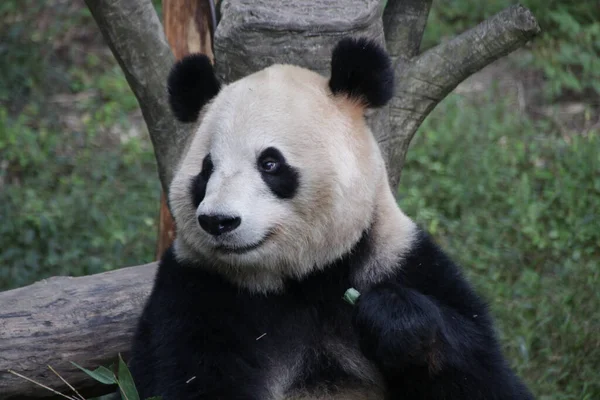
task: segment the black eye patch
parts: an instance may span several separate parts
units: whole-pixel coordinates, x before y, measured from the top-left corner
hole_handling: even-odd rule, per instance
[[[192,179],[190,187],[190,191],[192,196],[192,200],[195,208],[197,208],[204,198],[205,196],[207,183],[213,171],[214,167],[209,153],[204,159],[202,164],[202,168],[201,172]]]
[[[269,147],[260,154],[257,160],[257,167],[264,182],[277,197],[284,199],[289,199],[294,197],[299,185],[299,175],[298,171],[287,163],[284,157],[279,150],[273,147]]]

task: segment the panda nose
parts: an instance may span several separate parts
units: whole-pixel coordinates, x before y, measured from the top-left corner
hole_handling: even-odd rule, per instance
[[[214,215],[202,214],[198,216],[198,220],[201,228],[210,234],[215,236],[235,230],[241,223],[241,218],[217,214]]]

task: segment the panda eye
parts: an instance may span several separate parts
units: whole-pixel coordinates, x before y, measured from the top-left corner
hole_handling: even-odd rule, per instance
[[[280,164],[279,161],[271,158],[267,158],[269,159],[262,160],[260,164],[261,170],[265,172],[270,173],[276,172],[279,168]]]
[[[277,150],[273,148],[268,148],[261,154],[258,160],[258,167],[260,171],[265,173],[272,174],[276,173],[284,162],[281,153]]]

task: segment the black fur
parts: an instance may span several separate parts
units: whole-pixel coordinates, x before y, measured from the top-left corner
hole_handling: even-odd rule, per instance
[[[176,118],[182,122],[192,122],[196,121],[203,106],[218,94],[221,86],[214,72],[210,61],[206,55],[200,54],[193,54],[185,57],[176,63],[171,70],[168,77],[167,85],[169,97],[169,103]]]
[[[378,367],[385,380],[389,399],[504,400],[528,400],[534,398],[507,365],[494,334],[492,322],[485,305],[465,281],[459,270],[423,232],[394,277],[368,290],[364,289],[354,308],[342,301],[346,289],[355,285],[353,275],[372,251],[371,238],[367,233],[349,254],[333,264],[301,281],[289,280],[283,293],[275,295],[253,295],[200,267],[209,261],[197,260],[197,266],[178,263],[170,249],[162,258],[153,290],[141,318],[134,342],[130,366],[141,397],[163,396],[163,400],[214,399],[269,399],[269,389],[277,372],[286,372],[294,356],[303,353],[305,361],[288,390],[304,389],[310,391],[325,386],[334,391],[336,387],[360,384],[360,378],[343,371],[343,361],[336,360],[326,346],[328,339],[359,350]],[[277,365],[270,365],[268,360],[279,360]]]
[[[191,191],[193,205],[197,209],[199,205],[205,197],[206,187],[214,168],[210,153],[203,160],[202,168],[201,172],[191,181],[190,193]]]
[[[300,175],[298,171],[287,163],[280,151],[273,147],[269,147],[262,152],[257,161],[259,165],[265,160],[273,160],[279,163],[276,171],[270,173],[259,170],[261,173],[262,179],[275,195],[283,199],[292,199],[296,193],[300,183]]]
[[[365,106],[374,108],[384,106],[392,98],[394,91],[394,73],[391,61],[386,52],[376,43],[365,38],[345,38],[340,41],[333,50],[331,64],[331,74],[329,86],[333,94],[343,94],[363,102]]]
[[[405,260],[396,279],[376,286],[359,298],[354,320],[360,334],[360,346],[364,353],[377,364],[387,378],[388,385],[391,391],[409,399],[533,399],[532,395],[511,370],[503,356],[494,332],[493,323],[485,304],[478,296],[463,277],[459,269],[425,232],[421,231],[416,244]]]

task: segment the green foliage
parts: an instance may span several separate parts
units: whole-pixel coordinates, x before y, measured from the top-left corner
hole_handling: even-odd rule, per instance
[[[162,0],[152,0],[152,3],[156,11],[159,18],[162,22],[163,17]]]
[[[2,83],[0,87],[0,102],[9,102],[13,110],[17,110],[25,104],[25,100],[30,96],[38,96],[50,89],[68,85],[67,65],[59,63],[60,59],[78,52],[80,49],[63,46],[67,34],[78,26],[92,19],[86,7],[76,7],[68,2],[41,2],[37,0],[5,0],[0,3],[0,65]],[[53,65],[53,68],[47,69],[42,66]],[[50,7],[53,14],[47,13]]]
[[[131,114],[137,111],[137,102],[115,60],[107,51],[85,6],[64,2],[27,1],[4,1],[0,6],[0,24],[3,40],[0,46],[0,66],[3,72],[0,88],[0,241],[3,246],[0,256],[0,290],[25,285],[42,278],[57,275],[84,275],[149,261],[153,258],[160,190],[152,148],[146,133],[142,129],[138,134],[131,122]],[[83,42],[72,39],[63,46],[59,44],[68,31]]]
[[[3,250],[0,254],[0,287],[5,288],[20,286],[44,277],[69,274],[84,275],[151,260],[160,188],[155,170],[153,153],[148,143],[136,137],[114,147],[106,146],[101,135],[95,135],[98,121],[106,118],[100,106],[97,117],[90,117],[89,128],[83,132],[74,132],[68,137],[43,125],[33,129],[30,122],[39,115],[34,111],[24,114],[15,119],[9,118],[5,109],[0,109],[0,157],[3,167],[0,176],[7,186],[0,192],[0,240],[3,244]]]
[[[120,355],[119,357],[118,378],[118,382],[122,397],[125,400],[139,400],[139,395],[131,374],[127,366]]]
[[[348,288],[350,289],[347,289],[343,296],[343,300],[352,305],[354,305],[360,296],[360,292],[353,288]]]
[[[109,368],[102,366],[98,367],[96,370],[92,371],[80,366],[74,362],[71,363],[80,369],[95,380],[103,384],[110,385],[117,384],[117,379],[114,373],[111,368]]]
[[[110,385],[118,385],[122,400],[140,400],[139,395],[132,376],[128,367],[119,353],[118,367],[115,375],[113,366],[109,367],[109,368],[101,366],[92,371],[82,367],[73,362],[73,364],[95,380],[103,384]],[[152,397],[145,400],[161,400],[161,397]]]
[[[530,9],[538,21],[543,33],[532,42],[532,57],[524,60],[527,64],[543,71],[549,83],[545,88],[546,94],[553,98],[568,94],[580,95],[591,90],[600,96],[600,6],[597,0],[522,0],[522,4]],[[473,0],[459,0],[455,1],[434,1],[423,42],[425,48],[433,46],[445,37],[450,37],[466,30],[501,10],[514,4],[513,0],[496,0],[484,2]]]
[[[549,95],[560,95],[567,91],[582,93],[587,89],[591,89],[600,95],[600,20],[587,24],[583,24],[572,15],[561,8],[556,11],[547,13],[556,31],[556,36],[544,35],[545,46],[535,46],[533,64],[543,70],[549,82],[547,89]],[[596,6],[598,14],[600,12],[600,6]]]
[[[523,375],[539,399],[600,399],[600,348],[598,340],[600,329],[600,181],[600,131],[565,136],[554,132],[546,120],[535,121],[517,112],[501,94],[492,92],[486,101],[466,99],[458,95],[451,95],[426,119],[410,148],[399,191],[401,207],[420,224],[431,231],[440,244],[461,262],[478,289],[490,302],[494,314],[498,319],[500,333],[505,349],[517,371]]]

